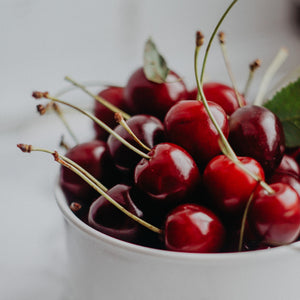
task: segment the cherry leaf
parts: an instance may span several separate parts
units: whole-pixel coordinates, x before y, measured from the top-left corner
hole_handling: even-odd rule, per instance
[[[144,71],[146,78],[150,81],[157,83],[164,83],[169,72],[169,69],[165,60],[162,55],[158,52],[157,48],[153,41],[149,38],[146,43],[145,45],[144,52]]]
[[[300,77],[294,82],[289,84],[274,95],[272,99],[265,103],[264,106],[270,110],[277,115],[281,122],[283,126],[284,131],[286,140],[286,147],[300,147]]]

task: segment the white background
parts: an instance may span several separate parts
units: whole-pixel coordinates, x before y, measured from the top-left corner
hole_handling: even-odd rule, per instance
[[[171,68],[183,77],[189,87],[194,86],[193,67],[194,32],[200,29],[208,39],[217,21],[230,2],[226,0],[187,0],[183,1],[141,0],[88,0],[84,1],[72,0],[0,0],[0,137],[1,143],[0,168],[2,193],[0,211],[0,283],[1,299],[65,299],[64,283],[66,254],[64,240],[63,222],[54,200],[53,187],[58,168],[49,158],[39,154],[25,155],[14,146],[19,142],[33,143],[37,146],[56,148],[63,127],[56,119],[50,116],[41,119],[35,112],[35,103],[30,94],[37,89],[55,92],[68,85],[63,79],[66,74],[80,81],[96,80],[124,85],[133,70],[141,65],[144,42],[151,35]],[[251,90],[251,95],[255,95],[261,76],[281,46],[289,48],[290,55],[286,63],[280,70],[279,77],[300,64],[300,32],[293,27],[290,0],[260,0],[251,1],[241,0],[230,13],[221,28],[227,33],[228,51],[239,87],[243,88],[248,73],[248,64],[258,57],[264,61]],[[208,59],[207,74],[209,78],[229,83],[218,44],[214,43]],[[79,136],[88,127],[79,126]]]

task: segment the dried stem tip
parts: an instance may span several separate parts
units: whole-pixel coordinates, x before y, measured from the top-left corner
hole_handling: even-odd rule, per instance
[[[199,47],[203,45],[204,43],[204,35],[199,31],[197,31],[196,34],[196,46]]]
[[[117,123],[120,123],[124,120],[122,114],[118,112],[117,111],[114,115],[114,118]]]
[[[221,31],[220,33],[219,31],[218,38],[219,36],[219,41],[221,44],[225,44],[225,33]]]
[[[79,211],[82,207],[82,205],[76,202],[72,202],[69,207],[70,207],[71,210],[75,213]]]
[[[17,144],[17,146],[21,151],[26,153],[30,153],[32,149],[32,145],[24,144]]]
[[[37,110],[38,111],[40,115],[44,115],[46,112],[48,108],[48,107],[40,104],[36,106]]]
[[[260,59],[256,59],[253,63],[249,65],[251,72],[255,72],[254,71],[261,66],[261,61]]]
[[[48,94],[48,92],[44,92],[34,91],[32,94],[32,96],[36,99],[47,98]]]

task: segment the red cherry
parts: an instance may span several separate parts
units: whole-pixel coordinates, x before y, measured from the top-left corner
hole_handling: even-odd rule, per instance
[[[300,197],[300,179],[294,176],[288,174],[280,173],[275,172],[272,176],[268,181],[270,183],[279,183],[279,182],[287,184],[294,188],[295,190],[298,194]]]
[[[87,143],[80,144],[70,149],[65,156],[77,163],[95,177],[106,186],[109,187],[116,183],[119,179],[119,175],[113,163],[106,143],[102,141],[95,140]],[[85,201],[92,200],[97,194],[86,182],[73,172],[66,168],[62,167],[60,174],[60,184],[67,197],[71,202],[81,199]]]
[[[164,235],[165,245],[168,250],[186,252],[208,253],[217,252],[222,248],[225,237],[225,230],[222,224],[216,215],[206,208],[195,204],[184,204],[175,208],[167,217],[165,222]]]
[[[266,177],[270,176],[279,165],[283,156],[285,148],[284,141],[284,135],[282,126],[278,118],[269,110],[263,107],[250,105],[237,109],[229,119],[229,142],[237,154],[241,156],[248,156],[257,160],[264,169]]]
[[[120,87],[108,87],[100,92],[98,95],[102,98],[108,101],[120,109],[126,111],[126,106],[124,102],[124,98],[123,94],[124,88]],[[97,101],[95,99],[94,112],[95,116],[102,121],[111,128],[115,128],[118,124],[116,122],[114,118],[114,113],[109,109]],[[96,124],[94,122],[94,126],[96,133],[96,138],[102,140],[106,140],[108,136],[108,132]]]
[[[219,155],[211,160],[205,168],[203,176],[203,182],[211,197],[211,201],[215,204],[216,207],[222,211],[230,214],[241,215],[248,201],[251,194],[259,183],[249,175],[231,160],[224,155]],[[248,157],[238,157],[238,159],[243,165],[247,169],[257,176],[262,180],[264,180],[264,171],[257,161]]]
[[[270,245],[286,244],[295,241],[298,237],[300,233],[300,197],[293,188],[286,184],[282,183],[277,183],[269,185],[275,192],[269,195],[263,188],[259,190],[254,197],[249,213],[249,224],[264,241],[266,243]]]
[[[173,105],[179,101],[187,98],[187,92],[185,84],[179,76],[174,72],[170,70],[165,83],[155,83],[148,80],[145,76],[143,68],[140,68],[132,74],[125,88],[124,93],[126,104],[133,114],[147,114],[155,116],[162,120],[167,112]]]
[[[275,173],[285,174],[288,175],[293,176],[298,179],[300,179],[300,168],[295,159],[291,156],[285,154],[283,157],[279,166],[275,171]]]
[[[140,229],[140,225],[122,212],[109,202],[105,197],[102,196],[95,200],[92,204],[89,211],[88,220],[89,225],[99,231],[116,238],[127,241],[133,241],[137,239]],[[142,219],[143,214],[135,205],[131,197],[130,193],[131,187],[122,184],[118,184],[109,190],[107,194],[127,210]]]
[[[203,89],[205,96],[207,100],[218,104],[223,108],[227,115],[231,115],[235,110],[239,108],[239,105],[234,89],[226,85],[220,83],[214,82],[203,83]],[[193,90],[189,91],[189,98],[187,99],[196,100],[197,98],[198,90],[199,89],[195,88]],[[246,105],[246,101],[244,97],[240,94],[240,98],[242,106]]]
[[[135,115],[128,120],[127,124],[140,141],[141,141],[147,146],[151,149],[157,144],[165,141],[164,127],[160,120],[155,117],[148,115]],[[116,166],[119,170],[128,172],[134,168],[141,158],[139,155],[130,149],[117,139],[114,136],[110,135],[107,141],[110,153]],[[119,124],[114,130],[115,132],[131,144],[137,148],[143,151],[144,150],[124,128]]]
[[[134,181],[138,188],[149,196],[156,205],[158,203],[161,207],[171,207],[189,197],[199,184],[200,178],[199,171],[196,164],[190,155],[182,148],[176,145],[168,143],[162,143],[155,146],[148,154],[150,159],[143,158],[136,166],[134,174]]]
[[[179,145],[190,153],[199,166],[204,166],[215,156],[220,153],[220,147],[218,142],[219,138],[219,135],[215,127],[209,117],[202,102],[191,100],[181,101],[172,107],[167,114],[164,121],[167,137],[171,142]],[[223,109],[219,105],[212,102],[208,102],[209,107],[221,128],[226,138],[228,134],[228,127],[227,116]]]

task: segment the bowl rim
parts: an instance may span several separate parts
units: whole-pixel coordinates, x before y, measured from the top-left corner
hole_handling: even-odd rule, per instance
[[[284,245],[272,248],[250,251],[237,252],[219,253],[196,253],[178,252],[167,250],[157,249],[135,244],[120,240],[102,233],[91,227],[79,219],[71,210],[67,202],[67,200],[62,190],[59,185],[58,181],[56,181],[54,192],[57,204],[65,219],[74,227],[82,233],[97,240],[97,242],[102,242],[108,245],[113,246],[126,251],[143,255],[155,257],[165,258],[178,261],[179,260],[189,261],[188,260],[203,262],[204,261],[221,261],[230,259],[241,260],[247,260],[253,258],[257,259],[262,258],[264,259],[271,256],[277,256],[283,253],[290,253],[296,251],[300,251],[300,240],[288,245]]]

